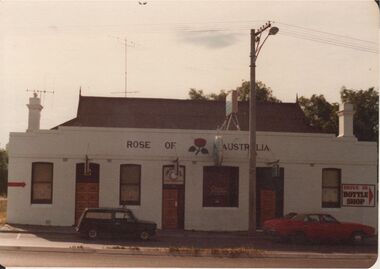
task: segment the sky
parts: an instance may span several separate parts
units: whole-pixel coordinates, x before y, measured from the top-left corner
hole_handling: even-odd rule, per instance
[[[75,117],[77,112],[79,88],[84,96],[125,97],[125,71],[127,72],[127,97],[188,99],[189,88],[203,89],[205,94],[234,89],[249,79],[250,29],[257,29],[268,21],[280,29],[278,34],[268,38],[257,59],[256,78],[263,82],[273,90],[273,95],[284,102],[295,102],[296,95],[309,97],[313,94],[323,94],[329,102],[339,102],[341,86],[356,89],[379,88],[379,11],[375,1],[182,1],[166,1],[150,0],[144,6],[135,1],[0,1],[0,148],[5,148],[10,132],[23,132],[27,129],[28,111],[26,105],[33,90],[46,91],[41,97],[43,108],[41,115],[41,129],[49,129]],[[124,43],[125,38],[128,46],[126,55]]]

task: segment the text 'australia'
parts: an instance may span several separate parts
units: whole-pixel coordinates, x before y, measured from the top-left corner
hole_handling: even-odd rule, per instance
[[[247,143],[225,143],[223,146],[224,150],[229,151],[248,151],[249,149],[249,144]],[[256,144],[256,151],[270,151],[270,149],[268,145],[264,144]]]

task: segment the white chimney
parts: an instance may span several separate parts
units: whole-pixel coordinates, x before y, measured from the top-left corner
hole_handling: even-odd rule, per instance
[[[339,105],[339,110],[338,114],[339,118],[339,133],[338,137],[347,138],[355,138],[354,134],[353,133],[353,116],[354,114],[353,105],[349,103],[344,103]]]
[[[29,98],[29,104],[27,104],[27,106],[29,110],[28,127],[27,132],[35,131],[40,129],[40,113],[43,107],[40,103],[40,98],[37,97],[37,93],[35,93],[34,92],[33,97]]]

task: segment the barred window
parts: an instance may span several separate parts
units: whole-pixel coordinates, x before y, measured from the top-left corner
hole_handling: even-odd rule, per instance
[[[327,168],[322,170],[322,208],[339,208],[340,206],[341,178],[341,170],[339,169],[331,168]]]
[[[140,205],[141,185],[141,165],[129,164],[124,164],[120,166],[120,205]]]
[[[52,204],[53,176],[53,163],[35,162],[32,165],[32,176],[31,199],[31,204]]]

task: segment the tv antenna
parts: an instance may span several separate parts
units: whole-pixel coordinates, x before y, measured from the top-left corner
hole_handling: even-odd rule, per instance
[[[123,39],[119,37],[115,36],[113,36],[109,35],[109,37],[116,39],[123,44],[124,44],[125,54],[125,77],[124,88],[124,92],[112,92],[115,93],[124,93],[125,96],[123,97],[127,97],[127,93],[137,93],[135,92],[128,92],[127,89],[127,48],[130,47],[135,47],[135,43],[132,41],[128,41],[126,37]]]
[[[29,92],[33,92],[35,97],[37,97],[39,94],[40,99],[41,98],[43,94],[44,97],[47,93],[50,94],[54,94],[54,91],[42,90],[30,90],[28,89],[25,91]]]
[[[42,101],[42,104],[44,104],[45,99],[45,95],[48,94],[54,94],[54,91],[44,90],[30,90],[28,89],[25,91],[29,92],[33,92],[35,98],[36,97],[39,95],[39,97]]]

